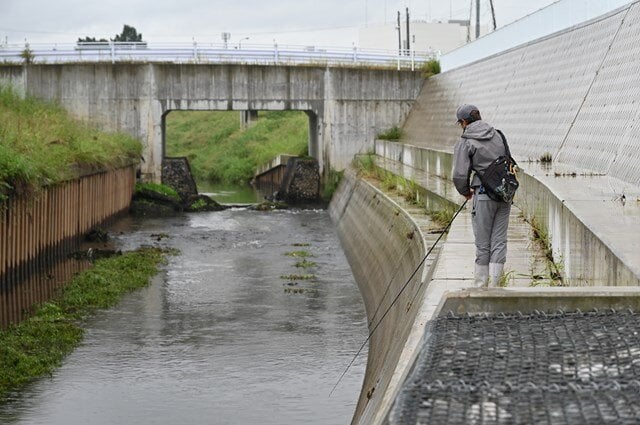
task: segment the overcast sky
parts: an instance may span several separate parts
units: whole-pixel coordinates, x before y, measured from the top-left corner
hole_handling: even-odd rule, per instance
[[[231,44],[247,37],[242,43],[271,43],[326,46],[350,46],[358,44],[358,28],[362,26],[393,21],[398,11],[409,7],[412,20],[428,20],[469,19],[471,0],[272,0],[105,0],[101,1],[45,0],[0,0],[0,42],[23,43],[26,39],[31,43],[73,43],[80,37],[113,38],[126,23],[136,28],[147,42],[190,42],[194,39],[200,43],[220,43],[222,31],[231,33]],[[493,0],[498,26],[502,26],[555,2],[555,0]],[[490,17],[489,0],[481,0],[481,20],[488,24]]]

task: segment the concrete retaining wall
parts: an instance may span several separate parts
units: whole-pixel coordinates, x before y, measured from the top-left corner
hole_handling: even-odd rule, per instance
[[[538,160],[546,153],[550,153],[555,163],[560,163],[621,179],[640,186],[640,138],[638,130],[640,111],[637,104],[640,93],[640,36],[637,29],[640,25],[640,3],[636,2],[614,13],[460,68],[434,76],[425,82],[420,95],[404,126],[406,143],[451,152],[459,136],[459,129],[454,125],[456,107],[463,103],[471,103],[479,107],[484,119],[503,130],[509,139],[512,152],[518,160]]]
[[[375,328],[388,309],[388,312],[370,339],[366,373],[361,394],[353,422],[368,423],[378,413],[391,380],[399,365],[399,360],[419,309],[425,288],[420,282],[425,281],[428,270],[419,269],[391,309],[389,307],[426,253],[423,236],[418,226],[404,210],[371,185],[346,173],[332,200],[329,211],[336,226],[344,250],[363,298],[367,313],[370,332]]]
[[[559,178],[539,172],[537,166],[520,173],[521,186],[514,201],[530,220],[534,219],[541,232],[547,235],[553,252],[554,260],[561,265],[566,283],[572,286],[588,285],[593,286],[640,286],[640,264],[637,247],[630,246],[602,226],[603,222],[618,222],[623,232],[635,232],[638,221],[635,217],[638,207],[632,204],[627,207],[618,202],[594,197],[590,202],[585,200],[590,194],[588,185],[580,186],[581,178],[568,176]],[[425,171],[446,181],[450,181],[452,166],[452,153],[386,141],[377,140],[375,152],[378,156],[400,162],[414,168]],[[602,211],[610,215],[601,217],[601,222],[594,222],[589,214],[593,212],[598,214],[604,202],[608,206]],[[451,186],[443,183],[441,195],[459,197]],[[568,197],[565,185],[576,185],[579,198]],[[625,219],[624,214],[625,207],[631,215]]]
[[[340,170],[347,166],[355,154],[372,151],[375,135],[403,122],[419,92],[422,82],[419,72],[371,69],[304,66],[283,66],[196,64],[59,64],[20,66],[0,65],[0,83],[11,83],[22,93],[59,103],[75,117],[92,122],[109,131],[124,131],[141,140],[144,144],[142,170],[145,178],[160,181],[161,164],[164,153],[164,129],[166,113],[175,110],[304,110],[309,117],[309,153],[319,161],[322,170],[333,168]]]

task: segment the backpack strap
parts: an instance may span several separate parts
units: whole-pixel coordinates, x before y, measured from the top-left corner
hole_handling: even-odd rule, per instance
[[[509,147],[507,143],[506,138],[501,130],[497,129],[496,130],[499,134],[500,135],[503,142],[505,148],[505,152],[508,158],[516,165],[517,165],[517,163],[513,157],[511,156]]]

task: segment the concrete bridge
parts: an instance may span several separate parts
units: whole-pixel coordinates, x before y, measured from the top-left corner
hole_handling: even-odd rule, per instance
[[[420,89],[422,79],[419,72],[345,67],[258,65],[140,63],[92,64],[67,63],[20,66],[0,64],[0,82],[9,83],[25,94],[58,103],[76,117],[99,125],[107,131],[123,131],[141,140],[144,146],[142,172],[146,179],[159,181],[164,148],[165,120],[168,113],[175,110],[304,110],[309,117],[309,154],[319,160],[321,170],[342,169],[349,164],[354,154],[372,151],[376,134],[401,123],[406,117]]]

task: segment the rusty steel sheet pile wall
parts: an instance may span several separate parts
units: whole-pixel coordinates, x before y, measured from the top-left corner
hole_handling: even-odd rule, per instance
[[[426,253],[424,238],[418,226],[404,210],[368,183],[347,172],[332,199],[329,210],[332,220],[335,224],[344,250],[363,298],[371,331],[389,308],[388,313],[370,339],[366,371],[362,389],[353,422],[359,421],[362,416],[373,417],[381,405],[416,317],[426,285],[420,283],[425,279],[424,266],[417,272],[395,304],[389,309],[391,303],[411,275]]]
[[[544,154],[551,154],[554,161],[614,177],[636,185],[640,184],[640,147],[637,127],[640,123],[640,109],[637,104],[640,93],[640,32],[640,3],[634,2],[626,7],[583,24],[457,69],[438,75],[427,80],[404,126],[405,137],[410,143],[450,152],[460,135],[454,124],[456,107],[463,103],[472,103],[480,108],[483,118],[506,132],[516,159],[538,161]]]
[[[61,279],[54,279],[55,275],[69,277],[82,266],[65,257],[77,246],[83,235],[97,225],[128,209],[135,184],[135,167],[129,167],[90,175],[45,188],[33,194],[11,198],[0,206],[0,329],[25,318],[32,306],[50,298]]]

